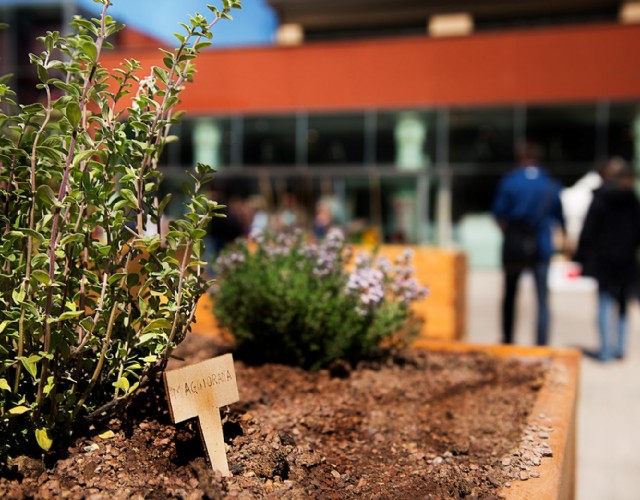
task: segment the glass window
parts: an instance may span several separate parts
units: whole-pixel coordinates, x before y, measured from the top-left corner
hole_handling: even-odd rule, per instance
[[[248,117],[244,118],[243,155],[243,165],[292,165],[296,163],[296,119],[292,116],[262,116],[258,117]]]
[[[535,106],[527,108],[526,117],[526,132],[527,136],[539,142],[543,148],[544,154],[543,162],[556,169],[565,171],[578,170],[583,171],[585,167],[590,168],[596,158],[597,137],[596,116],[596,106],[591,105],[557,106]]]
[[[188,180],[183,169],[172,168],[163,170],[164,176],[159,189],[159,199],[162,200],[170,193],[171,199],[169,203],[165,208],[164,215],[172,219],[183,215],[185,211],[185,204],[187,200],[182,188],[182,184]]]
[[[452,199],[452,216],[454,221],[457,222],[465,215],[469,213],[477,213],[490,212],[497,187],[500,181],[509,171],[511,167],[503,170],[498,169],[487,172],[481,172],[477,171],[469,172],[458,172],[453,175],[451,179]]]
[[[339,115],[309,115],[307,136],[308,146],[308,164],[363,164],[365,160],[365,123],[364,114],[343,114]]]
[[[630,162],[634,157],[634,127],[640,127],[640,103],[613,103],[610,108],[608,130],[608,150],[609,156],[621,156]]]
[[[346,223],[346,231],[352,241],[359,242],[375,242],[416,243],[419,239],[423,228],[427,222],[427,212],[419,213],[421,205],[417,188],[417,177],[413,175],[381,175],[357,176],[353,175],[345,179],[344,192]]]
[[[514,112],[512,108],[476,108],[474,109],[452,109],[449,113],[449,162],[454,163],[512,163],[514,155]]]
[[[232,139],[231,122],[230,118],[199,117],[183,120],[179,125],[172,127],[171,134],[178,136],[179,140],[167,145],[160,163],[173,166],[190,167],[199,162],[207,164],[214,167],[227,166],[231,164],[231,145]]]
[[[430,166],[434,162],[435,156],[436,135],[435,130],[435,113],[427,111],[399,111],[395,112],[383,112],[378,114],[376,120],[376,163],[381,164],[391,164],[400,168],[413,169]]]

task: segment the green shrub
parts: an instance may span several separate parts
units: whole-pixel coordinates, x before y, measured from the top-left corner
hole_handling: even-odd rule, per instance
[[[202,236],[217,204],[199,193],[202,183],[210,179],[213,171],[202,164],[189,174],[191,181],[185,187],[187,198],[184,217],[171,223],[168,233],[160,238],[160,220],[168,198],[159,200],[160,173],[156,165],[165,144],[173,139],[168,130],[180,118],[175,108],[185,84],[193,75],[193,58],[210,43],[212,25],[240,3],[234,0],[225,0],[222,12],[210,6],[216,18],[211,23],[198,14],[191,18],[173,51],[164,51],[164,67],[154,67],[148,78],[139,78],[140,63],[130,59],[110,74],[99,62],[102,51],[109,46],[107,38],[123,27],[108,15],[109,0],[96,0],[103,8],[100,19],[73,19],[74,33],[66,37],[51,31],[41,38],[43,52],[29,55],[38,72],[43,99],[36,103],[16,105],[6,76],[0,82],[0,318],[0,454],[21,452],[36,442],[45,450],[85,418],[101,416],[131,396],[153,374],[164,367],[173,347],[183,339],[194,316],[196,302],[208,285],[202,277]]]
[[[237,344],[238,355],[251,362],[277,362],[315,369],[328,366],[338,358],[354,362],[377,354],[383,344],[405,345],[416,331],[416,322],[410,308],[412,302],[424,296],[427,291],[413,279],[408,256],[392,265],[385,259],[362,253],[357,256],[352,271],[348,271],[351,255],[340,230],[332,230],[321,243],[308,243],[301,232],[275,235],[263,234],[253,235],[250,242],[241,241],[222,252],[215,265],[217,279],[214,294],[214,312],[221,325],[229,329]]]

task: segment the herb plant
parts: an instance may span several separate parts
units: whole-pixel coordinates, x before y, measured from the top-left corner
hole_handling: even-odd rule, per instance
[[[100,63],[100,55],[109,45],[108,38],[123,27],[108,15],[110,0],[93,0],[103,5],[100,18],[89,20],[77,17],[72,22],[74,33],[65,37],[53,31],[40,38],[44,50],[29,57],[37,70],[42,101],[17,105],[7,77],[0,79],[0,399],[0,456],[35,443],[49,450],[55,437],[69,432],[79,421],[103,415],[132,395],[155,372],[163,368],[175,345],[183,339],[194,317],[197,300],[208,286],[202,274],[203,237],[209,220],[221,206],[200,194],[201,185],[212,178],[212,168],[198,164],[185,187],[187,201],[183,218],[171,222],[168,233],[160,234],[161,217],[170,197],[159,199],[160,172],[157,163],[165,144],[175,139],[168,131],[181,115],[175,109],[186,83],[194,76],[193,60],[210,42],[212,26],[240,4],[239,0],[223,0],[222,10],[210,6],[213,22],[196,13],[184,27],[175,50],[163,50],[163,67],[153,67],[148,77],[140,78],[140,63],[130,59],[110,73]]]
[[[399,347],[405,345],[417,330],[418,322],[411,310],[411,303],[425,296],[426,290],[413,278],[409,253],[392,265],[388,260],[364,253],[357,254],[352,265],[352,256],[341,232],[334,228],[321,243],[307,242],[302,232],[271,234],[256,233],[248,241],[240,241],[222,252],[215,265],[217,279],[214,296],[214,310],[217,320],[230,331],[237,344],[238,355],[251,362],[276,362],[299,365],[311,369],[326,367],[340,359],[352,362],[378,354],[383,345]]]

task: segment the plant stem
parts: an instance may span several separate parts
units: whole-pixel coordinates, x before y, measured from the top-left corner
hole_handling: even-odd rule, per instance
[[[44,324],[45,324],[44,346],[44,352],[50,353],[51,345],[51,325],[48,321],[51,315],[53,298],[53,286],[55,279],[55,252],[58,236],[58,227],[62,203],[67,193],[71,168],[75,151],[78,129],[73,129],[63,174],[58,193],[57,205],[54,212],[48,252],[49,260],[49,278],[50,282],[47,289]],[[79,104],[81,116],[86,114],[88,90],[91,86],[106,35],[105,17],[109,2],[105,2],[101,16],[101,30],[96,42],[96,57],[85,80]],[[38,391],[36,399],[36,406],[41,407],[43,390],[49,368],[49,358],[43,358],[41,375],[38,386]]]
[[[77,347],[73,350],[72,354],[79,353],[92,335],[99,320],[100,316],[103,311],[104,303],[105,296],[108,282],[108,274],[103,272],[103,278],[101,292],[97,308],[96,309],[93,320],[93,325],[90,331],[85,335],[79,338],[79,343]]]
[[[186,79],[188,71],[191,66],[191,60],[187,60],[182,70],[178,72],[179,66],[178,58],[187,47],[189,41],[195,34],[189,30],[188,35],[176,51],[176,55],[174,61],[167,78],[167,86],[165,93],[152,122],[150,129],[147,145],[150,146],[155,136],[154,145],[158,146],[165,134],[161,133],[156,133],[159,121],[164,117],[169,117],[174,106],[167,109],[166,103],[168,99],[176,90],[181,88]],[[144,229],[143,210],[142,204],[144,191],[144,176],[153,158],[153,153],[145,152],[137,182],[138,208],[137,225],[138,223],[138,231],[141,235]],[[219,22],[222,17],[219,14],[212,22],[208,24],[207,30],[209,30]],[[192,45],[196,46],[202,38],[202,35],[198,35]],[[222,13],[228,13],[230,9],[225,8]],[[173,80],[177,72],[177,77],[175,81]]]
[[[77,415],[77,414],[83,406],[91,391],[97,382],[100,376],[108,348],[110,344],[111,338],[118,308],[118,303],[114,302],[108,322],[105,337],[103,340],[102,347],[99,359],[89,383],[75,407],[72,413],[72,421]],[[126,277],[122,277],[118,283],[118,287],[123,287]],[[125,268],[127,268],[130,263],[131,253],[129,253]]]
[[[50,119],[52,111],[52,102],[50,89],[48,85],[44,84],[47,97],[47,105],[45,109],[45,117],[35,136],[31,152],[30,175],[31,200],[29,214],[29,229],[33,231],[35,226],[36,194],[37,184],[36,180],[37,152],[37,147],[40,139]],[[29,295],[29,287],[31,275],[31,260],[33,252],[33,236],[29,234],[27,240],[27,249],[25,275],[24,283],[25,289],[25,301]],[[26,314],[26,309],[23,301],[21,308],[21,313],[19,325],[18,354],[18,359],[24,355],[25,329],[24,323]],[[22,362],[16,363],[16,372],[14,384],[14,392],[18,391],[22,367]],[[44,64],[48,62],[49,54],[45,59]]]
[[[180,312],[183,290],[183,285],[187,269],[187,264],[190,258],[191,248],[191,241],[188,241],[186,245],[180,268],[180,273],[178,279],[178,289],[176,295],[176,312],[173,321],[172,326],[164,352],[162,356],[163,360],[168,360],[172,350],[171,345],[176,334]]]

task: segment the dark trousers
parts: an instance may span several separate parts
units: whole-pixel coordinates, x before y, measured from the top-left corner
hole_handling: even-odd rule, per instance
[[[546,345],[548,342],[548,336],[550,317],[548,298],[549,294],[548,291],[547,280],[549,269],[549,261],[543,261],[535,264],[531,269],[533,274],[536,290],[537,312],[536,339],[537,345]],[[502,323],[503,343],[508,344],[513,343],[513,334],[515,319],[515,308],[517,296],[518,283],[521,275],[524,269],[520,267],[505,266],[504,271],[505,280],[502,313]]]

